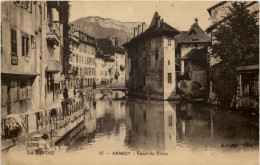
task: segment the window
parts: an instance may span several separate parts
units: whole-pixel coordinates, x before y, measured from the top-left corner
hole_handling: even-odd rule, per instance
[[[168,83],[172,83],[172,73],[168,73]]]
[[[168,60],[168,65],[170,65],[170,60]]]
[[[168,124],[170,128],[172,125],[172,116],[169,116],[168,119]]]
[[[158,61],[159,53],[158,48],[156,48],[156,52],[155,56],[156,62]]]
[[[1,86],[1,106],[6,106],[7,105],[8,97],[8,86],[6,82],[2,81]]]
[[[168,38],[168,46],[171,46],[171,40],[172,39]]]
[[[15,29],[11,29],[11,53],[15,55],[17,55],[17,34]]]
[[[143,66],[146,67],[146,58],[143,58]]]
[[[46,89],[48,89],[45,91],[50,92],[54,90],[54,82],[53,78],[52,73],[48,73],[46,74],[47,82],[46,87],[47,85]]]
[[[14,2],[16,5],[21,7],[22,8],[23,8],[30,13],[32,13],[32,2],[30,1],[14,1]]]
[[[195,42],[194,47],[198,47],[198,43],[196,43]]]
[[[143,76],[143,84],[145,87],[146,83],[146,76]]]
[[[34,49],[35,45],[35,40],[34,36],[31,36],[31,48]]]
[[[143,111],[143,118],[145,122],[146,120],[146,111]]]
[[[184,61],[184,72],[189,72],[189,62],[188,61]]]
[[[29,48],[30,47],[29,44],[29,37],[26,35],[22,35],[22,56],[28,56]]]

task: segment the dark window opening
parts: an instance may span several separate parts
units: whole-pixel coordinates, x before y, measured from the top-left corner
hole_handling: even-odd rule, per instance
[[[172,73],[168,73],[168,83],[172,83]]]
[[[143,84],[145,87],[146,83],[146,76],[143,76]]]
[[[17,55],[17,35],[16,30],[12,29],[11,30],[11,53],[15,55]]]
[[[22,37],[22,56],[28,56],[29,48],[30,47],[29,44],[29,37],[24,35]]]
[[[159,55],[158,52],[158,48],[156,48],[156,52],[155,57],[157,63]]]

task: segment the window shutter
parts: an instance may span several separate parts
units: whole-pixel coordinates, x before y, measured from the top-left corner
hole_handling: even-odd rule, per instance
[[[31,81],[28,81],[28,99],[31,99],[32,92],[31,94],[32,90],[31,92],[32,88],[32,84]]]
[[[20,101],[23,100],[23,88],[19,87],[19,99]]]
[[[7,93],[7,85],[2,83],[1,88],[1,106],[6,106],[7,104],[7,96],[8,98]]]

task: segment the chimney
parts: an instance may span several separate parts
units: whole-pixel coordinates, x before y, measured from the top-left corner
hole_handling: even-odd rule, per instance
[[[136,28],[134,28],[134,37],[136,37]]]
[[[157,16],[157,27],[160,27],[161,25],[161,23],[160,16]]]
[[[142,25],[142,34],[145,30],[145,28],[144,25],[145,27],[145,22],[143,22]]]
[[[198,24],[198,18],[195,18],[195,23]]]
[[[138,33],[137,35],[141,34],[140,33],[140,26],[142,25],[138,25],[137,27]]]

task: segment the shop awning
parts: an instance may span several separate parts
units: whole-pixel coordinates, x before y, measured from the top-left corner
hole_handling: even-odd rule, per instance
[[[61,68],[61,65],[59,61],[55,60],[51,60],[49,61],[48,62],[48,66],[46,68],[46,72],[55,72],[53,73],[57,72],[60,72]]]

